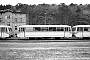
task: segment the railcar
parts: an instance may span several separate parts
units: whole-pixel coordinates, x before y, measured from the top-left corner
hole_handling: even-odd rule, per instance
[[[73,29],[74,36],[80,38],[90,38],[90,25],[75,25],[77,26],[73,26],[72,31]]]
[[[0,25],[0,38],[3,39],[1,38],[6,38],[10,36],[11,27],[9,26],[4,25]]]
[[[23,25],[18,27],[19,31],[17,35],[17,37],[22,38],[59,38],[57,37],[62,38],[67,38],[72,37],[72,30],[71,26],[65,25]]]

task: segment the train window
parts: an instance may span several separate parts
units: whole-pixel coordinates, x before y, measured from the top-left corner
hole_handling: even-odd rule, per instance
[[[26,29],[22,28],[23,31],[26,31],[24,30]]]
[[[77,31],[83,31],[83,27],[77,27]]]
[[[19,28],[19,33],[21,30],[21,28]]]
[[[7,28],[5,28],[5,32],[7,32]]]
[[[21,27],[21,31],[22,33],[22,29]]]
[[[73,29],[72,27],[72,31],[75,31],[76,30],[75,26]]]
[[[35,27],[35,31],[40,31],[41,28],[39,27]]]
[[[89,33],[90,31],[90,26],[88,29]]]
[[[49,31],[56,31],[56,27],[49,27]]]
[[[71,28],[69,26],[69,31],[71,31]]]
[[[84,27],[84,31],[90,31],[90,27]]]
[[[25,28],[21,28],[22,33],[24,30],[25,32]]]
[[[65,27],[65,31],[68,31],[68,27]]]
[[[57,27],[57,31],[64,31],[64,28],[62,27]]]
[[[11,33],[12,29],[10,28],[8,28]]]
[[[28,28],[24,29],[25,31],[29,32],[33,31],[33,27],[26,27]]]
[[[3,26],[1,29],[2,32],[5,32],[5,28]]]
[[[88,31],[88,27],[84,27],[84,31]]]
[[[48,27],[41,27],[41,31],[48,31]]]
[[[60,31],[64,31],[64,28],[62,27],[61,26]]]
[[[60,27],[57,27],[57,31],[60,31]]]

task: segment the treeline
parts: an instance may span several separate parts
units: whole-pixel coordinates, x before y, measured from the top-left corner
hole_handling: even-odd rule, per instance
[[[40,25],[45,24],[50,24],[48,25],[55,24],[59,24],[57,25],[63,24],[67,24],[73,26],[73,25],[86,24],[90,24],[90,4],[83,5],[81,4],[79,5],[71,3],[70,5],[66,5],[65,3],[58,4],[60,5],[53,4],[49,5],[51,4],[44,4],[46,3],[36,5],[32,5],[17,3],[19,4],[14,5],[16,6],[8,5],[0,5],[0,10],[10,9],[14,11],[20,11],[24,13],[27,13],[28,15],[28,19],[27,24],[38,24],[38,25],[42,24]]]

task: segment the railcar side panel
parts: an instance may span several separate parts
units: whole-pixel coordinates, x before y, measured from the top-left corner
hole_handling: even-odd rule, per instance
[[[65,37],[72,37],[72,33],[70,32],[65,32]]]
[[[86,31],[83,32],[83,37],[90,37],[90,32]]]

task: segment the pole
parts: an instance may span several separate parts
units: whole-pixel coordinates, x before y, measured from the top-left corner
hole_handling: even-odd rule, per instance
[[[47,16],[46,15],[48,13],[45,13],[45,25],[47,24],[46,20]]]

